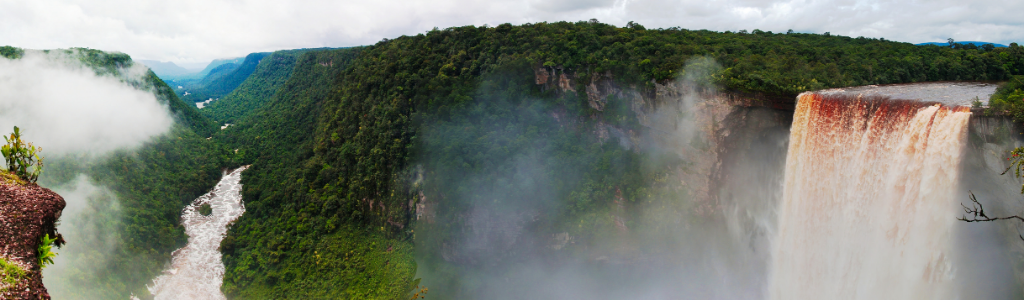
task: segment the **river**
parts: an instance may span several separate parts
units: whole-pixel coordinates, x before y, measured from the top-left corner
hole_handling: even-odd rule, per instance
[[[219,247],[230,224],[243,214],[245,210],[241,195],[241,173],[249,166],[243,166],[226,174],[211,191],[197,198],[183,210],[181,220],[189,237],[186,246],[173,252],[170,266],[163,274],[154,279],[153,284],[148,287],[149,291],[158,299],[226,299],[220,290],[225,270]],[[200,208],[205,204],[209,204],[213,212],[205,216],[200,213]]]

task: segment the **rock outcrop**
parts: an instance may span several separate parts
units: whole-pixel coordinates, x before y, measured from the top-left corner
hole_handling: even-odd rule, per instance
[[[56,224],[66,204],[64,198],[52,191],[34,184],[25,184],[5,174],[0,174],[0,258],[6,265],[13,265],[20,269],[21,275],[0,273],[0,285],[0,299],[51,299],[42,281],[42,274],[38,259],[37,249],[44,235],[48,234],[62,242],[56,231]]]

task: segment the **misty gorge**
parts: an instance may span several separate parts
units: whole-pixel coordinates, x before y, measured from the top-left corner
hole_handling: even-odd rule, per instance
[[[883,39],[797,32],[649,29],[631,21],[623,28],[595,20],[452,27],[386,39],[366,46],[280,50],[214,60],[203,69],[171,71],[173,64],[137,59],[124,53],[83,48],[36,50],[10,45],[0,49],[0,131],[19,126],[22,138],[42,148],[45,164],[36,184],[0,176],[0,192],[37,185],[60,195],[67,204],[50,224],[63,240],[51,265],[0,246],[0,299],[576,299],[1024,299],[1024,241],[1018,219],[1024,209],[1020,171],[1024,165],[1024,46],[915,45]],[[0,231],[15,227],[0,203]]]

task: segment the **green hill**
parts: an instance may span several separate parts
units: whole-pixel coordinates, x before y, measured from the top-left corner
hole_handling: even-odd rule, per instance
[[[262,62],[258,64],[252,74],[235,89],[219,100],[211,102],[202,112],[209,118],[223,124],[236,123],[239,118],[257,109],[274,97],[292,74],[297,59],[304,53],[315,49],[290,50],[276,51],[265,57]]]
[[[241,65],[247,57],[237,57],[239,58],[215,59],[209,64],[201,71],[197,75],[204,77],[213,72],[213,70],[221,66],[227,64]]]
[[[223,245],[227,270],[224,289],[232,298],[327,298],[398,299],[414,287],[412,253],[417,253],[420,271],[429,270],[431,292],[454,298],[476,298],[484,283],[463,282],[460,275],[480,268],[482,259],[513,262],[525,257],[507,248],[453,253],[447,248],[463,243],[480,209],[497,222],[528,224],[516,228],[526,236],[548,236],[565,232],[577,238],[571,252],[577,258],[596,250],[584,250],[619,225],[607,221],[646,205],[663,204],[665,185],[660,178],[694,163],[670,154],[654,153],[630,145],[629,139],[603,138],[594,133],[605,128],[617,132],[644,132],[630,100],[610,95],[603,107],[588,102],[588,83],[609,77],[620,88],[652,96],[658,85],[682,76],[687,62],[710,57],[721,67],[707,66],[712,74],[701,79],[730,91],[792,99],[799,92],[830,87],[944,80],[1004,80],[1024,71],[1024,49],[1015,47],[990,50],[923,47],[878,39],[809,34],[692,31],[676,28],[649,30],[634,24],[625,28],[590,22],[562,22],[493,27],[459,27],[391,39],[366,48],[312,51],[298,56],[288,81],[274,93],[266,88],[238,94],[236,99],[268,99],[243,109],[210,109],[208,116],[237,123],[217,135],[243,154],[243,161],[254,164],[244,180],[248,212],[230,232]],[[556,87],[537,83],[540,71],[566,75],[572,85]],[[433,223],[414,222],[420,198],[431,201]],[[520,252],[546,251],[528,244],[517,244]],[[278,77],[270,74],[263,83],[253,86],[273,87]],[[528,213],[530,217],[501,217],[511,211]],[[686,193],[669,197],[688,206]]]
[[[464,26],[386,40],[371,46],[343,49],[306,49],[250,54],[240,66],[191,90],[189,97],[180,98],[150,72],[149,84],[180,118],[175,130],[133,153],[118,154],[97,165],[83,166],[64,160],[57,169],[84,170],[114,191],[123,202],[124,218],[96,223],[117,232],[122,242],[115,260],[65,279],[81,294],[123,299],[130,291],[138,295],[184,239],[177,215],[185,204],[214,184],[221,168],[252,164],[243,177],[246,212],[231,229],[222,244],[226,269],[223,290],[231,299],[407,299],[418,285],[425,283],[431,296],[450,299],[505,298],[485,293],[495,290],[517,293],[516,284],[497,289],[486,278],[503,275],[536,258],[553,265],[610,256],[660,257],[656,250],[609,246],[608,236],[616,237],[615,245],[630,243],[622,228],[665,233],[658,221],[694,225],[717,221],[690,212],[698,205],[684,183],[671,178],[701,163],[652,145],[655,134],[644,114],[669,103],[651,103],[663,86],[689,74],[698,88],[790,99],[800,92],[830,87],[946,80],[1002,81],[1024,73],[1024,48],[966,49],[927,47],[876,39],[797,33],[692,31],[678,28],[648,29],[633,23],[624,28],[593,22],[562,22],[488,27]],[[96,55],[97,67],[127,63],[128,57]],[[671,214],[645,221],[643,207],[660,207]],[[565,234],[574,239],[551,251],[548,238]],[[219,97],[200,113],[190,102]],[[18,57],[17,48],[0,48],[4,57]],[[679,144],[697,150],[708,146],[688,140]],[[235,125],[218,131],[215,123]],[[114,214],[99,208],[98,217]]]
[[[68,57],[77,59],[100,76],[113,76],[140,90],[152,92],[158,101],[167,106],[175,121],[169,131],[146,142],[134,150],[119,150],[96,156],[100,153],[71,153],[60,156],[47,156],[46,167],[38,183],[47,187],[63,187],[74,183],[80,174],[87,175],[91,183],[110,193],[89,194],[88,203],[82,204],[80,217],[69,220],[66,216],[60,230],[79,244],[65,246],[64,255],[56,259],[62,263],[62,271],[46,279],[51,295],[80,299],[103,299],[124,298],[132,294],[148,296],[145,286],[162,271],[172,251],[184,245],[186,237],[179,220],[182,207],[212,187],[220,177],[221,169],[229,164],[231,153],[207,137],[216,129],[215,124],[199,113],[195,106],[182,102],[169,87],[150,70],[137,79],[127,72],[135,63],[128,55],[81,48],[39,51],[45,53],[61,52]],[[19,60],[26,51],[9,46],[0,48],[0,55]],[[98,235],[85,236],[88,231]],[[78,249],[69,253],[67,247]]]
[[[184,95],[181,91],[178,91],[184,101],[188,103],[200,102],[209,99],[217,99],[226,95],[235,89],[253,73],[262,59],[271,54],[264,52],[248,54],[242,63],[236,66],[232,64],[223,64],[211,70],[203,79],[196,83],[186,84],[184,91],[188,91],[188,95]]]

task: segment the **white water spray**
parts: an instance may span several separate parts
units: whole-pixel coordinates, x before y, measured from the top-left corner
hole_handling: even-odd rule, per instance
[[[241,174],[248,166],[243,166],[224,176],[212,191],[196,199],[183,210],[182,221],[189,239],[186,246],[172,253],[171,267],[155,279],[153,285],[148,288],[157,300],[166,299],[226,299],[220,290],[225,270],[218,248],[227,231],[228,226],[245,212],[241,194]],[[212,207],[212,213],[207,216],[200,215],[198,208],[207,203]]]

